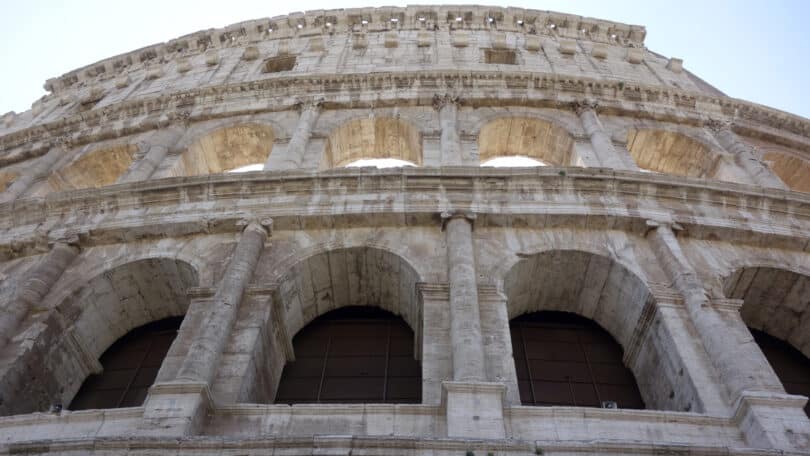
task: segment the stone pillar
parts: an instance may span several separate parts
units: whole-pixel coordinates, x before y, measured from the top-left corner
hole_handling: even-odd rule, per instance
[[[309,102],[301,106],[301,111],[297,125],[289,142],[286,149],[285,158],[281,165],[283,169],[299,169],[303,165],[305,157],[306,149],[316,123],[320,115],[322,101]],[[264,166],[265,170],[271,169],[272,163],[269,156]]]
[[[448,269],[452,351],[453,353],[453,379],[457,381],[485,381],[486,376],[477,288],[476,268],[473,247],[472,229],[473,217],[469,215],[444,213],[442,216],[445,223]]]
[[[493,285],[484,285],[479,287],[478,293],[487,377],[490,381],[503,384],[505,388],[505,399],[507,404],[514,405],[521,405],[513,353],[507,302],[507,297]]]
[[[29,170],[18,177],[12,183],[4,192],[0,193],[0,204],[12,201],[23,195],[26,191],[32,187],[34,183],[48,176],[53,170],[53,168],[66,151],[62,146],[54,146],[47,153],[35,161]]]
[[[801,409],[804,403],[803,398],[785,394],[780,382],[776,376],[739,315],[738,305],[728,306],[728,300],[710,298],[698,276],[682,251],[671,225],[648,221],[652,229],[648,236],[658,262],[667,274],[675,288],[683,298],[685,307],[716,372],[730,399],[735,418],[750,445],[763,448],[794,449],[810,449],[810,422]]]
[[[442,213],[446,236],[449,288],[450,340],[452,348],[453,381],[443,381],[441,407],[445,412],[448,437],[505,439],[503,412],[506,390],[504,383],[487,382],[485,357],[482,334],[472,233],[474,216],[458,213]]]
[[[215,376],[217,366],[233,328],[243,295],[252,277],[256,265],[262,253],[270,225],[269,221],[263,223],[251,222],[245,227],[222,279],[218,285],[213,298],[207,304],[206,315],[192,340],[175,380],[160,382],[152,386],[144,406],[143,420],[139,429],[147,435],[178,436],[196,434],[203,424],[206,414],[212,405],[211,384]]]
[[[759,159],[754,147],[746,143],[737,136],[732,129],[730,123],[711,120],[706,124],[714,135],[718,142],[725,150],[733,155],[738,163],[753,180],[754,184],[765,187],[782,189],[786,189],[786,185],[772,172],[770,168]]]
[[[119,179],[119,183],[143,181],[149,179],[164,160],[170,149],[176,145],[185,132],[179,127],[174,127],[159,131],[152,135],[149,140],[148,149],[142,158],[124,175]]]
[[[230,334],[245,290],[252,277],[256,265],[262,253],[268,234],[267,228],[258,222],[250,222],[244,229],[226,270],[213,298],[213,306],[192,343],[180,369],[178,379],[209,384],[213,378],[217,363]]]
[[[440,143],[441,153],[441,166],[459,166],[463,165],[463,159],[461,151],[461,143],[458,131],[458,110],[459,98],[448,95],[441,96],[435,95],[433,100],[434,108],[439,112],[439,120],[441,131]]]
[[[9,302],[0,314],[0,348],[4,347],[13,337],[19,325],[25,318],[32,308],[39,305],[63,273],[79,254],[79,248],[75,244],[60,240],[53,244],[50,251],[35,265],[29,270]]]
[[[637,166],[627,166],[628,161],[634,164],[632,157],[622,157],[619,152],[614,146],[611,137],[604,129],[597,115],[596,110],[599,105],[595,102],[586,100],[575,104],[575,110],[580,119],[584,130],[591,144],[593,151],[597,158],[601,167],[615,169],[621,169],[638,170]]]

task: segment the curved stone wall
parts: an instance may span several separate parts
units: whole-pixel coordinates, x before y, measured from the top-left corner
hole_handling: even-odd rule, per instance
[[[91,64],[46,82],[49,93],[24,113],[3,115],[0,130],[0,452],[123,454],[130,451],[249,453],[327,451],[345,453],[652,454],[687,451],[691,454],[796,454],[810,450],[810,423],[802,408],[807,398],[787,394],[746,327],[762,330],[808,354],[806,281],[810,273],[810,197],[807,193],[810,128],[809,120],[726,96],[686,70],[681,59],[663,57],[644,48],[645,28],[552,12],[473,6],[415,6],[306,12],[203,31]],[[274,404],[281,371],[296,356],[291,340],[307,323],[333,309],[358,305],[384,308],[402,318],[415,333],[414,352],[421,364],[422,399],[420,404]],[[595,321],[616,339],[648,409],[644,410],[521,406],[508,321],[541,310],[572,312]],[[183,322],[142,407],[76,411],[65,410],[84,379],[102,368],[97,359],[117,338],[150,321],[183,315]],[[539,168],[487,168],[483,162],[513,155],[542,161]],[[399,159],[416,166],[385,170],[345,167],[361,159]],[[250,164],[255,172],[231,173]]]

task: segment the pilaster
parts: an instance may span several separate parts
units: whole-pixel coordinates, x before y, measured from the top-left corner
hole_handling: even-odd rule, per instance
[[[119,179],[119,183],[143,181],[148,179],[153,175],[165,158],[170,150],[178,143],[184,134],[184,130],[180,127],[164,128],[158,131],[150,137],[148,144],[144,145],[146,151],[142,158],[125,174]]]
[[[30,169],[16,178],[6,190],[0,194],[0,204],[16,200],[32,187],[36,182],[45,178],[52,172],[54,167],[65,152],[64,146],[54,146],[43,156],[36,160]]]
[[[781,401],[778,412],[771,405],[760,407],[755,401],[751,402],[748,397],[773,397],[785,395],[781,384],[742,320],[738,310],[738,304],[726,299],[711,299],[695,271],[682,251],[673,229],[681,229],[676,225],[648,221],[651,230],[648,235],[659,263],[670,279],[674,287],[683,298],[686,309],[719,378],[741,423],[741,429],[750,445],[765,448],[792,449],[810,449],[810,422],[801,409],[803,402]],[[782,420],[781,415],[789,416],[788,421]],[[789,421],[791,428],[785,426]],[[789,439],[784,436],[792,434]]]
[[[633,166],[629,166],[625,163],[634,163],[631,157],[620,157],[620,151],[616,149],[610,136],[604,129],[597,114],[598,102],[591,100],[581,100],[574,105],[575,110],[580,119],[583,128],[589,140],[600,166],[606,168],[636,170],[639,168]]]
[[[714,136],[723,148],[734,156],[736,161],[753,180],[755,184],[765,187],[781,189],[786,189],[786,185],[773,173],[769,167],[758,158],[761,155],[757,153],[756,148],[746,143],[733,131],[731,123],[715,120],[709,120],[706,125],[713,132]]]
[[[298,122],[286,148],[284,161],[280,163],[280,169],[298,169],[303,166],[306,149],[312,135],[312,132],[321,112],[322,104],[322,100],[317,100],[299,104],[300,113]],[[271,169],[275,161],[268,157],[263,169]]]
[[[463,159],[461,151],[461,142],[458,130],[458,106],[460,102],[460,98],[456,96],[447,94],[443,95],[435,95],[433,99],[433,105],[439,114],[439,120],[441,131],[440,145],[441,151],[441,166],[459,166],[463,165]]]

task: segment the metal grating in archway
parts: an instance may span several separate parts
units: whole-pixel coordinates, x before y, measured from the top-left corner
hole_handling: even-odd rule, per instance
[[[521,402],[525,405],[600,407],[614,401],[618,407],[643,409],[645,406],[632,373],[622,362],[623,349],[607,332],[592,321],[573,314],[561,312],[536,312],[518,317],[510,322],[510,327]]]
[[[414,357],[414,333],[401,318],[382,310],[370,307],[346,307],[328,313],[311,322],[294,337],[293,344],[296,360],[286,364],[279,385],[275,403],[417,403],[421,401],[421,365]]]
[[[73,410],[118,408],[139,406],[143,404],[149,388],[153,383],[182,322],[182,317],[174,317],[154,322],[134,329],[118,340],[101,356],[100,361],[104,372],[89,376],[85,381],[69,407]]]
[[[810,360],[804,354],[788,343],[759,330],[751,329],[751,333],[782,384],[787,393],[806,396],[810,396]],[[810,402],[804,408],[806,414],[810,417]]]

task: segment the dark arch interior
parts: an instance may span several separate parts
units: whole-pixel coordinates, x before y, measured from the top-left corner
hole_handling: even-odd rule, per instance
[[[756,329],[751,329],[752,335],[783,385],[787,393],[806,396],[810,396],[810,360],[805,355],[788,343]],[[810,402],[804,408],[806,414],[810,417]]]
[[[522,315],[509,322],[521,401],[523,405],[603,407],[614,401],[619,408],[641,409],[645,407],[633,374],[622,362],[623,350],[610,334],[591,320],[566,312],[543,311]]]
[[[100,359],[103,369],[102,373],[89,376],[84,382],[69,408],[75,410],[133,407],[142,405],[148,392],[175,337],[182,321],[182,317],[172,317],[147,324],[133,330],[119,339],[103,353]]]
[[[322,315],[303,328],[292,340],[296,360],[286,364],[281,377],[275,403],[419,403],[421,399],[421,364],[414,356],[414,333],[400,317],[378,308],[353,306],[338,309]]]

